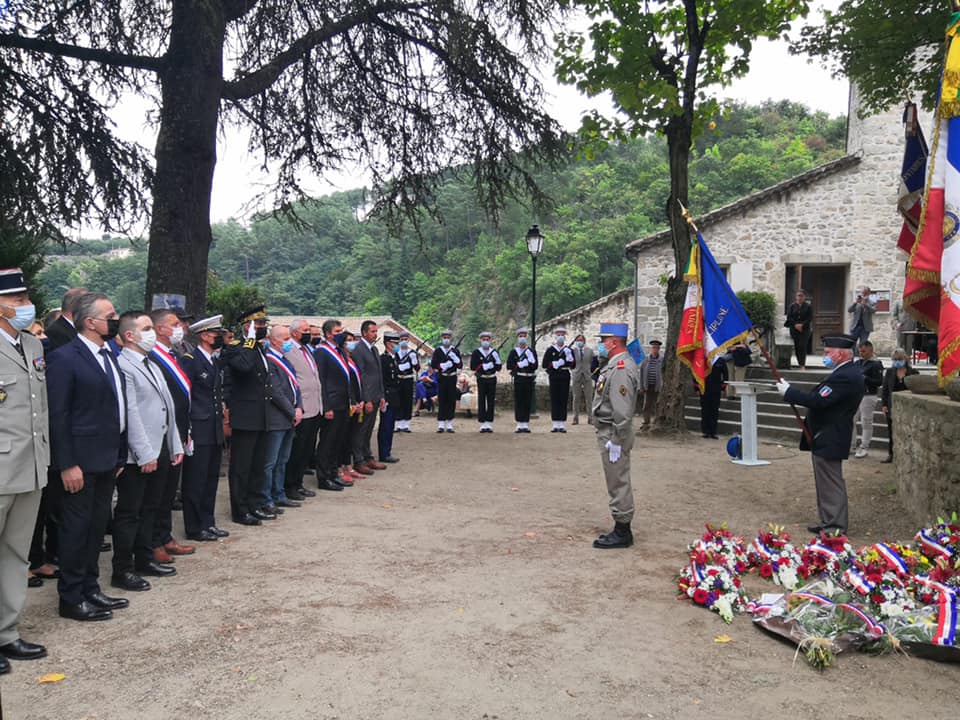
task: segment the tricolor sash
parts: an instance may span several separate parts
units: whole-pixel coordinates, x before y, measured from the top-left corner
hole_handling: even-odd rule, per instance
[[[186,397],[189,403],[191,396],[192,385],[189,379],[183,371],[176,359],[167,351],[157,344],[151,352],[151,357],[167,370],[174,379],[177,385]]]
[[[350,370],[339,351],[325,342],[318,345],[318,350],[322,350],[334,359],[334,360],[344,373],[349,385],[350,377]]]
[[[284,360],[283,356],[278,353],[272,347],[267,349],[266,356],[270,360],[283,371],[291,385],[295,395],[300,387],[295,375]]]

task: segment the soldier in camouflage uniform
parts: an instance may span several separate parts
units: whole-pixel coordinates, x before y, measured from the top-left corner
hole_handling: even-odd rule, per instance
[[[597,438],[609,496],[609,506],[616,526],[610,533],[601,535],[594,541],[593,546],[601,549],[630,547],[634,541],[630,527],[634,511],[634,504],[630,473],[630,455],[634,438],[633,422],[638,386],[638,370],[625,345],[628,331],[627,325],[618,323],[601,323],[600,334],[601,343],[597,350],[600,358],[606,357],[608,361],[598,377],[592,408]]]

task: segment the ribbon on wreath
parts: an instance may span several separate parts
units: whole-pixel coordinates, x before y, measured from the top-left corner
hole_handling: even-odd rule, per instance
[[[810,601],[821,605],[825,607],[836,607],[852,613],[865,623],[869,632],[873,635],[878,637],[883,635],[886,631],[883,625],[872,619],[867,613],[857,606],[850,603],[837,603],[819,594],[802,592],[794,592],[787,597],[792,598],[798,598]]]
[[[895,550],[883,543],[876,543],[873,547],[899,575],[904,576],[909,575],[908,567],[904,561]]]
[[[939,593],[939,600],[937,630],[932,640],[933,644],[951,646],[955,643],[957,622],[956,589],[939,582],[931,580],[927,575],[916,575],[915,579],[917,583]]]
[[[864,575],[854,568],[850,568],[843,575],[844,579],[855,589],[863,595],[868,595],[875,587],[875,583],[870,582]]]
[[[921,530],[915,537],[920,545],[934,553],[948,559],[952,557],[952,551],[948,548],[940,544],[925,530]]]

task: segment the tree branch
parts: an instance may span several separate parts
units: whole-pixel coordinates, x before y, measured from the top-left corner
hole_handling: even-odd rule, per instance
[[[95,62],[106,65],[159,72],[164,68],[165,59],[149,56],[135,55],[96,48],[88,48],[35,38],[25,37],[21,35],[10,33],[0,33],[0,47],[16,48],[43,54],[74,58],[83,61]]]
[[[311,31],[301,37],[263,66],[235,80],[224,82],[222,98],[232,100],[248,99],[261,93],[273,84],[283,71],[295,63],[309,50],[381,15],[400,10],[420,9],[424,4],[388,1],[364,9],[354,14],[348,15],[323,28]]]
[[[259,0],[224,0],[223,6],[226,22],[233,22],[241,18],[256,6]]]

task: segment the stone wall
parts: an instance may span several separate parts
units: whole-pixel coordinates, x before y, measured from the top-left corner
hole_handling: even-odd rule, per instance
[[[960,403],[951,401],[944,395],[917,395],[907,391],[893,395],[893,418],[894,456],[898,493],[902,504],[917,525],[927,525],[937,517],[956,511],[960,512],[960,416]]]

